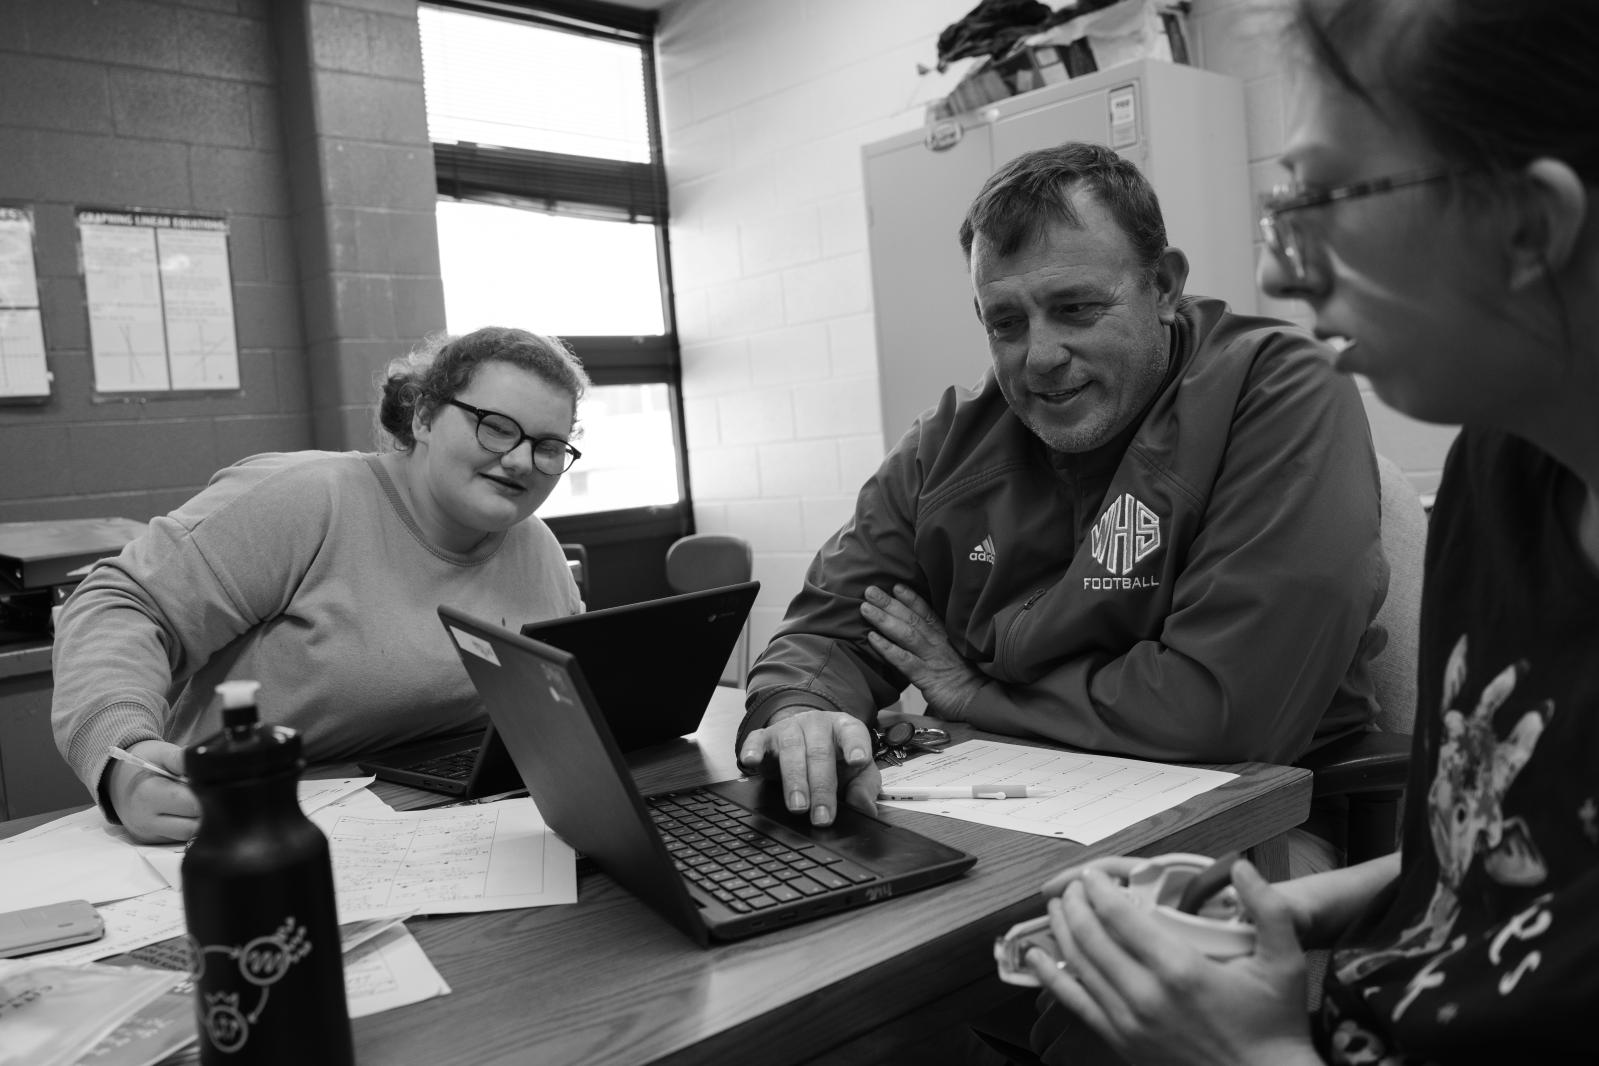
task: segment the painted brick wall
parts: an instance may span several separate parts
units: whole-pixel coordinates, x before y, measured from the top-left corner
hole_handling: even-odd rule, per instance
[[[860,156],[861,145],[918,125],[935,83],[915,71],[936,58],[936,35],[974,6],[965,0],[681,0],[663,9],[659,40],[663,117],[673,219],[671,232],[679,332],[683,344],[685,413],[697,528],[737,533],[751,540],[762,591],[751,618],[753,647],[765,645],[817,548],[852,512],[856,492],[883,455]]]
[[[936,82],[917,75],[917,65],[934,62],[938,32],[973,8],[969,0],[679,0],[663,9],[659,43],[679,330],[683,342],[685,406],[697,525],[703,530],[735,532],[751,539],[763,590],[751,619],[757,648],[773,631],[817,546],[851,513],[855,492],[882,457],[860,153],[862,145],[919,126]],[[1252,182],[1260,192],[1275,181],[1284,132],[1284,101],[1276,53],[1249,18],[1250,0],[1198,0],[1189,17],[1197,63],[1245,80]],[[1420,425],[1387,409],[1366,391],[1378,448],[1395,457],[1424,491],[1433,485],[1452,431]],[[1268,312],[1305,323],[1304,305],[1275,302]]]
[[[0,521],[102,515],[148,519],[190,497],[217,468],[254,452],[312,447],[369,448],[374,370],[443,320],[414,0],[0,0],[0,201],[31,206],[52,394],[44,404],[0,404]],[[237,393],[95,398],[74,211],[80,205],[226,214],[242,387]]]

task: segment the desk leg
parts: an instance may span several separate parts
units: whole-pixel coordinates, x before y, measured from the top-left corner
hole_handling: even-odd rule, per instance
[[[1270,883],[1285,880],[1289,877],[1289,854],[1287,834],[1280,834],[1246,850],[1245,856]]]

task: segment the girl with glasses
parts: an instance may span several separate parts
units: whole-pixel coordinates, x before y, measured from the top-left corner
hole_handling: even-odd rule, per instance
[[[59,748],[107,814],[142,840],[183,840],[194,834],[199,810],[187,786],[107,756],[113,745],[181,774],[184,746],[219,729],[214,686],[228,677],[258,680],[263,719],[299,730],[312,761],[346,760],[375,749],[470,727],[482,715],[476,695],[435,612],[443,602],[510,627],[584,609],[557,538],[534,514],[579,452],[569,443],[588,378],[561,340],[493,326],[459,337],[436,337],[388,368],[377,419],[394,446],[379,453],[301,451],[251,456],[219,472],[202,492],[170,514],[152,520],[148,533],[90,572],[63,609],[56,631],[52,719]]]
[[[1298,0],[1288,5],[1292,76],[1286,164],[1292,183],[1265,203],[1262,284],[1274,296],[1306,300],[1344,371],[1365,375],[1386,402],[1419,419],[1464,426],[1448,458],[1429,532],[1412,764],[1401,852],[1360,866],[1268,886],[1246,862],[1234,866],[1233,887],[1258,927],[1256,952],[1228,962],[1209,961],[1129,906],[1110,880],[1129,860],[1090,863],[1049,908],[1064,970],[1034,953],[1032,965],[1054,997],[1129,1061],[1245,1064],[1593,1062],[1593,1009],[1599,1005],[1599,429],[1599,66],[1599,5],[1560,0]],[[1304,949],[1333,948],[1320,1009],[1306,1021]],[[1052,1037],[1042,1024],[1034,1044],[1044,1050]]]

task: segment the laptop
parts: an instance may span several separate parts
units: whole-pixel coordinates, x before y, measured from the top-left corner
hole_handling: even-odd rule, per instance
[[[526,624],[522,632],[575,655],[585,665],[619,747],[628,752],[671,741],[697,730],[705,709],[738,640],[760,584],[751,581]],[[380,779],[460,798],[477,798],[522,788],[522,781],[492,725],[387,750],[357,762],[361,770]]]
[[[437,610],[511,757],[546,823],[565,841],[703,947],[713,940],[734,940],[856,906],[881,901],[954,878],[973,866],[976,857],[845,806],[831,827],[818,828],[783,807],[780,783],[746,778],[646,797],[638,791],[620,748],[577,657],[550,644],[505,630],[447,606]]]

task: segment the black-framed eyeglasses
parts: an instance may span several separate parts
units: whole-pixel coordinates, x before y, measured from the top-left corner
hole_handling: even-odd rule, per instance
[[[1296,224],[1291,215],[1297,212],[1413,186],[1431,183],[1460,175],[1461,168],[1449,167],[1413,171],[1317,190],[1306,190],[1296,185],[1284,184],[1275,187],[1261,198],[1259,225],[1266,247],[1289,269],[1293,283],[1303,283],[1309,280],[1308,256],[1313,240],[1306,227]]]
[[[486,450],[497,455],[505,455],[517,448],[525,440],[531,443],[533,465],[541,472],[550,476],[562,475],[581,456],[581,452],[562,439],[554,437],[535,437],[525,433],[519,423],[508,415],[490,410],[479,408],[452,398],[444,402],[470,413],[476,418],[475,432],[478,443]]]

